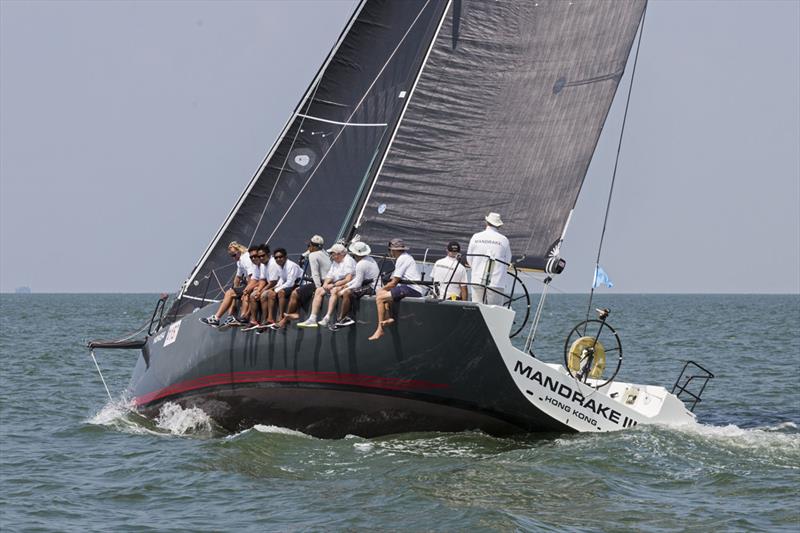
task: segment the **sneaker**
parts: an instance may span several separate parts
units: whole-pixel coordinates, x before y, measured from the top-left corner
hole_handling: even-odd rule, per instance
[[[318,323],[316,321],[309,319],[306,320],[297,324],[298,327],[303,328],[316,328],[318,327]]]
[[[339,327],[347,327],[355,324],[355,321],[350,317],[344,317],[344,318],[336,322],[336,326]]]
[[[238,322],[236,318],[232,316],[229,316],[221,323],[226,326],[230,326],[238,324]]]
[[[212,315],[211,317],[202,317],[201,316],[200,321],[205,324],[214,327],[219,326],[220,323],[218,319]]]
[[[328,326],[330,322],[330,319],[327,315],[321,319],[317,324],[321,327],[326,327]]]

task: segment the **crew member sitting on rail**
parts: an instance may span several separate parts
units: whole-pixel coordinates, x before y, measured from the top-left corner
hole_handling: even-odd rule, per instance
[[[264,325],[268,325],[275,322],[272,319],[272,312],[275,298],[273,288],[279,283],[281,274],[281,269],[273,257],[270,257],[270,250],[268,245],[264,244],[265,253],[269,258],[265,265],[266,274],[265,277],[265,284],[261,290],[260,299],[261,318]]]
[[[371,249],[365,242],[352,242],[348,249],[357,261],[354,278],[345,285],[332,289],[328,310],[328,316],[332,316],[335,308],[337,295],[341,298],[341,306],[338,320],[336,322],[335,327],[347,327],[356,323],[348,314],[350,310],[352,301],[360,299],[363,295],[374,294],[373,286],[379,276],[379,267],[374,259],[370,257]]]
[[[395,322],[391,315],[391,306],[393,301],[398,301],[408,296],[415,297],[421,297],[427,292],[424,287],[412,284],[401,283],[401,281],[420,281],[421,279],[416,263],[412,256],[407,252],[408,248],[402,239],[392,239],[389,244],[389,253],[395,260],[395,269],[391,276],[391,280],[378,290],[376,300],[378,319],[377,328],[369,340],[376,340],[384,336],[384,327],[389,326]]]
[[[240,299],[254,272],[254,266],[248,254],[247,247],[233,240],[228,246],[227,250],[230,257],[236,261],[236,269],[233,280],[233,287],[227,290],[215,314],[207,318],[204,317],[199,320],[211,326],[218,326],[220,323],[220,318],[226,313],[232,313],[228,320],[237,323],[247,323],[236,319],[234,315],[236,303]]]
[[[287,302],[289,297],[295,289],[302,278],[303,274],[303,270],[298,264],[293,261],[288,259],[286,250],[282,248],[277,248],[273,254],[273,258],[280,270],[279,279],[276,286],[269,290],[268,295],[268,303],[269,313],[265,323],[268,325],[273,323],[271,313],[274,306],[274,301],[276,297],[278,301],[278,311],[277,318],[282,318],[286,310]]]
[[[468,246],[467,260],[471,267],[472,301],[495,305],[502,305],[506,298],[505,293],[507,282],[507,269],[512,257],[508,239],[497,230],[503,223],[499,214],[492,212],[485,217],[486,229],[473,235]]]
[[[251,247],[249,256],[254,266],[254,272],[252,278],[256,283],[249,295],[249,325],[252,327],[258,326],[259,299],[266,284],[266,263],[269,256],[268,252],[269,248],[264,245]]]
[[[467,273],[465,267],[459,262],[460,252],[460,244],[455,241],[451,241],[447,246],[447,256],[435,262],[431,272],[432,280],[437,284],[439,292],[439,299],[458,300],[468,300],[467,279]]]
[[[308,243],[305,265],[306,271],[310,274],[312,282],[302,284],[295,290],[291,294],[287,311],[278,324],[279,328],[284,328],[293,320],[299,319],[298,307],[308,308],[311,300],[317,288],[322,287],[325,277],[331,266],[331,260],[327,253],[322,249],[324,242],[323,238],[319,235],[314,235]]]
[[[356,263],[354,259],[347,254],[347,250],[343,244],[336,243],[328,250],[333,260],[331,267],[323,283],[322,287],[316,289],[310,314],[307,320],[298,324],[298,327],[309,328],[328,325],[330,318],[327,314],[318,324],[317,315],[321,308],[323,299],[326,294],[330,294],[331,290],[337,287],[346,285],[354,276],[356,267]]]

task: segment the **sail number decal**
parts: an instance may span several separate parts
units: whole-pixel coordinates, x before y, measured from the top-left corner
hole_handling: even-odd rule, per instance
[[[537,385],[540,395],[538,399],[562,410],[567,413],[596,427],[598,423],[597,417],[601,417],[606,420],[621,427],[632,427],[638,423],[634,420],[629,418],[613,408],[594,398],[586,398],[580,391],[549,376],[545,375],[539,370],[534,370],[532,366],[525,365],[517,359],[514,366],[514,371]],[[534,392],[528,390],[524,391],[531,396],[538,396]]]
[[[164,341],[164,347],[165,347],[173,343],[177,338],[181,323],[181,320],[170,325],[167,331],[166,337]]]

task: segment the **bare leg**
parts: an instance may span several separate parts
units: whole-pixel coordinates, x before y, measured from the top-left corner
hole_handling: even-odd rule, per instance
[[[267,307],[268,311],[265,319],[266,323],[274,323],[273,313],[275,306],[276,298],[276,294],[274,290],[270,289],[267,292]]]
[[[282,319],[286,311],[287,301],[286,290],[282,290],[278,292],[279,306],[279,310],[277,318]]]
[[[384,326],[388,325],[387,320],[387,316],[390,311],[389,305],[392,299],[391,292],[381,289],[378,293],[376,300],[378,319],[378,323],[375,331],[371,337],[367,340],[376,340],[380,338],[384,335]]]
[[[310,315],[316,316],[319,314],[326,291],[321,287],[316,289],[313,301]]]
[[[342,299],[339,316],[339,320],[343,320],[345,316],[347,316],[350,310],[352,296],[351,295],[351,289],[344,289],[341,293],[341,299]]]
[[[336,306],[338,294],[339,294],[342,288],[338,287],[332,289],[330,293],[330,297],[328,305],[328,309],[326,315],[327,316],[332,317],[334,314]]]
[[[232,306],[235,297],[235,293],[233,289],[229,289],[225,292],[223,300],[219,306],[215,316],[220,319]]]
[[[249,307],[250,311],[249,316],[251,322],[256,323],[257,321],[257,315],[259,307],[258,303],[260,295],[254,291],[250,294],[250,302]]]
[[[281,328],[285,328],[291,321],[299,319],[299,314],[297,313],[297,309],[299,305],[299,296],[296,289],[291,295],[287,312],[278,324]]]
[[[260,298],[260,303],[262,320],[266,322],[268,314],[268,308],[269,304],[268,299],[268,292],[270,292],[266,290],[262,292]]]

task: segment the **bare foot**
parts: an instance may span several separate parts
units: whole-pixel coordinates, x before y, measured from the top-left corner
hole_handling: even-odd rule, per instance
[[[286,318],[290,320],[298,320],[300,317],[299,313],[287,313],[284,318]]]
[[[384,334],[382,327],[379,327],[373,334],[372,336],[367,339],[371,341],[372,341],[380,339]]]
[[[380,322],[380,326],[383,327],[392,325],[395,321],[396,320],[392,318],[388,318]]]

